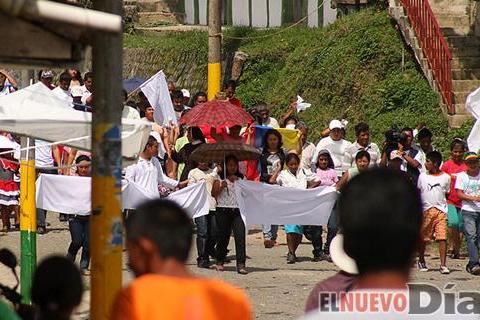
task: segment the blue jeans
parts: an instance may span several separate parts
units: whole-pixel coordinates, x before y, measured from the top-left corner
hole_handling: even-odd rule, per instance
[[[469,259],[468,266],[472,267],[479,264],[480,235],[480,212],[471,212],[473,211],[462,210],[461,212],[463,219],[464,225],[464,229],[463,229],[467,244],[467,248]]]
[[[262,229],[265,241],[266,240],[274,240],[274,242],[277,238],[278,230],[278,225],[262,225]]]
[[[331,214],[328,221],[327,228],[327,235],[326,242],[324,248],[324,252],[329,255],[329,251],[331,242],[336,235],[338,231],[338,219],[336,211],[336,203],[332,210]]]
[[[80,263],[80,269],[88,269],[90,260],[89,240],[90,236],[90,216],[71,216],[68,218],[69,224],[69,229],[71,237],[71,242],[68,251],[67,256],[71,261],[75,261],[78,252],[81,247],[82,251]]]
[[[195,222],[197,229],[197,233],[196,240],[198,256],[197,260],[198,262],[209,261],[209,256],[215,256],[215,248],[217,241],[217,235],[216,224],[215,211],[209,211],[211,212],[207,215],[195,218]]]
[[[322,233],[323,229],[322,226],[305,225],[307,226],[303,226],[303,233],[307,239],[311,241],[313,247],[313,251],[312,252],[315,257],[319,256],[322,252]]]

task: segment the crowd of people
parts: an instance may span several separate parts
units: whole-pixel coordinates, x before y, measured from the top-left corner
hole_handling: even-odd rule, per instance
[[[317,145],[309,141],[309,126],[299,120],[294,100],[279,121],[271,116],[269,107],[262,102],[246,110],[253,116],[249,125],[216,128],[176,126],[165,127],[155,123],[154,108],[141,90],[134,94],[123,92],[122,116],[131,119],[142,119],[152,123],[152,132],[137,162],[125,169],[124,178],[141,186],[150,193],[164,196],[175,190],[205,180],[209,196],[210,214],[195,219],[198,268],[211,268],[213,257],[216,270],[224,272],[231,233],[235,242],[236,269],[239,274],[246,275],[246,227],[240,213],[235,185],[242,178],[290,188],[303,189],[325,186],[334,187],[341,195],[325,226],[299,225],[284,225],[288,249],[287,264],[297,263],[296,251],[304,235],[313,245],[313,261],[332,261],[331,245],[340,230],[345,239],[345,248],[358,265],[359,277],[347,276],[349,287],[354,277],[364,286],[374,280],[365,276],[381,267],[401,272],[400,283],[408,274],[412,251],[417,250],[417,266],[420,271],[429,271],[425,258],[425,247],[432,240],[438,241],[441,274],[448,274],[447,257],[461,259],[462,233],[466,243],[468,254],[467,272],[480,276],[479,250],[480,228],[480,178],[479,155],[468,147],[460,137],[452,140],[450,158],[446,159],[434,148],[432,132],[423,124],[416,130],[408,127],[389,130],[380,146],[370,140],[370,126],[364,122],[354,125],[355,139],[353,143],[346,139],[347,120],[334,119],[322,131],[322,136]],[[131,256],[132,268],[137,275],[156,273],[183,279],[182,286],[205,290],[198,295],[225,294],[234,300],[242,319],[247,319],[250,309],[242,294],[225,288],[208,281],[199,286],[198,279],[192,277],[184,266],[188,256],[192,231],[190,223],[174,212],[183,210],[160,200],[126,213],[127,246]],[[37,140],[36,161],[37,173],[89,176],[90,156],[82,151]],[[45,69],[39,73],[39,80],[73,108],[87,112],[94,108],[93,73],[87,72],[82,78],[77,69],[69,69],[59,75],[58,86],[53,86],[54,72]],[[223,163],[195,162],[190,155],[203,144],[219,142],[248,143],[255,127],[266,127],[258,161],[241,161],[229,154]],[[18,229],[18,158],[11,154],[2,154],[0,161],[0,197],[3,231],[9,231],[12,212]],[[161,277],[143,277],[121,293],[115,309],[116,319],[130,319],[143,318],[126,302],[139,301],[147,305],[156,282],[178,299],[177,281],[170,283]],[[80,267],[86,276],[89,272],[89,215],[61,215],[60,219],[68,219],[72,241],[67,256],[72,262],[82,247]],[[205,92],[198,92],[192,96],[187,89],[178,90],[172,81],[167,84],[177,120],[199,105],[208,101]],[[239,108],[245,108],[235,95],[236,83],[229,80],[215,99],[228,101]],[[264,248],[269,249],[277,245],[279,225],[262,225]],[[0,96],[16,91],[16,81],[6,72],[0,69]],[[280,128],[299,131],[299,147],[286,149]],[[37,209],[38,234],[46,233],[45,210]],[[398,251],[390,246],[384,256],[378,256],[374,247],[394,242]],[[367,241],[362,235],[362,231],[378,235]],[[13,134],[3,133],[4,138],[18,144]],[[383,207],[377,208],[373,205],[379,198]],[[326,241],[321,240],[324,227],[326,231]],[[252,165],[257,169],[253,174],[248,170]],[[205,316],[214,310],[203,310]],[[172,313],[176,302],[172,300]],[[385,211],[390,213],[379,218]]]

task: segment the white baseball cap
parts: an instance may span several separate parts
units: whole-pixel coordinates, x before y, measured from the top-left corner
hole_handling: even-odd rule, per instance
[[[186,89],[181,89],[181,93],[182,92],[184,97],[186,98],[190,98],[190,92]]]
[[[331,121],[329,125],[329,129],[331,130],[336,129],[343,129],[344,127],[340,120],[335,119]]]
[[[343,234],[339,233],[332,239],[330,246],[330,253],[333,263],[343,271],[352,274],[358,274],[358,268],[354,259],[353,259],[347,255],[344,249],[344,239]]]

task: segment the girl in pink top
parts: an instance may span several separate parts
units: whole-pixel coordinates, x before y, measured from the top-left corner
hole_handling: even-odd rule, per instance
[[[459,138],[455,138],[451,144],[451,158],[442,165],[441,170],[450,175],[451,177],[451,189],[447,199],[448,205],[448,237],[451,248],[451,259],[459,259],[460,255],[461,232],[463,228],[463,220],[461,214],[461,210],[462,202],[458,197],[455,185],[456,177],[458,173],[466,171],[467,167],[463,160],[464,154],[467,148],[465,142]]]
[[[334,163],[328,150],[323,150],[319,151],[318,158],[316,165],[317,168],[316,173],[316,180],[319,180],[321,186],[335,186],[338,181],[338,178],[334,169]]]

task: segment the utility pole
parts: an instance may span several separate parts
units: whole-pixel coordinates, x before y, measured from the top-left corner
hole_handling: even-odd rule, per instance
[[[121,99],[122,61],[122,33],[108,33],[96,31],[93,37],[93,69],[94,75],[93,90],[94,104],[92,120],[92,210],[90,231],[91,261],[91,320],[109,320],[114,297],[122,285],[122,233],[123,229],[121,215],[121,121],[122,103]],[[122,14],[122,1],[114,0],[94,0],[94,9],[119,15]]]
[[[221,83],[221,0],[208,0],[208,34],[209,38],[208,45],[209,43],[208,62],[208,99],[212,100],[221,89],[220,83]]]
[[[20,263],[21,267],[20,274],[21,290],[21,294],[23,298],[22,303],[27,304],[31,304],[31,295],[30,293],[34,271],[36,266],[36,207],[35,184],[36,179],[35,162],[35,149],[30,147],[35,147],[35,141],[27,137],[22,137],[21,142],[22,152],[21,150],[20,175],[21,179],[20,188],[20,227],[21,249]]]

